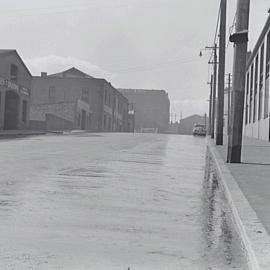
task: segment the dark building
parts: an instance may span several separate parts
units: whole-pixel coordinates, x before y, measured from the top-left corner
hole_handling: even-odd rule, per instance
[[[206,125],[208,120],[207,121],[206,116],[194,115],[187,117],[180,120],[179,130],[179,134],[186,135],[192,135],[193,133],[194,124],[201,124]]]
[[[24,129],[28,128],[29,122],[29,109],[31,90],[31,74],[27,68],[19,55],[16,50],[0,50],[0,130],[3,129],[7,130]]]
[[[32,97],[30,118],[32,127],[41,129],[78,129],[96,131],[118,131],[120,132],[128,130],[128,100],[108,82],[104,79],[100,79],[94,78],[87,74],[75,68],[71,68],[63,72],[50,75],[43,73],[38,77],[33,77],[32,85],[33,93]]]
[[[154,129],[158,130],[158,132],[162,133],[167,131],[169,122],[170,106],[170,102],[167,93],[163,90],[155,90],[133,89],[119,89],[120,92],[128,99],[130,104],[133,106],[135,113],[135,131],[140,132],[146,129]]]

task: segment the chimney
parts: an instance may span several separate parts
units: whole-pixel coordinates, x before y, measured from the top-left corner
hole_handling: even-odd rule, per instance
[[[47,72],[41,72],[41,77],[47,77]]]

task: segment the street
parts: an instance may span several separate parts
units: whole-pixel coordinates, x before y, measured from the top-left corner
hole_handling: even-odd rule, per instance
[[[1,222],[0,226],[1,248],[0,269],[120,269],[124,270],[163,269],[246,269],[244,259],[238,239],[231,226],[229,218],[222,209],[226,207],[221,193],[213,179],[211,189],[208,179],[204,179],[205,151],[205,139],[189,136],[147,134],[91,133],[72,133],[64,135],[52,135],[0,140],[0,186],[0,208]],[[215,177],[211,172],[209,177]]]

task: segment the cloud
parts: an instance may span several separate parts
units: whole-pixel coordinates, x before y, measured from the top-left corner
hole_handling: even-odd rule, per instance
[[[53,55],[48,55],[50,56],[46,56],[35,58],[26,59],[25,62],[28,67],[33,75],[38,75],[43,71],[49,74],[60,72],[70,68],[75,67],[84,72],[94,77],[100,78],[104,78],[110,81],[114,77],[113,74],[106,71],[97,66],[90,63],[89,62],[72,57],[65,57]]]
[[[208,101],[205,99],[186,99],[182,100],[177,100],[171,101],[171,111],[172,113],[176,113],[177,116],[177,120],[179,120],[180,116],[181,112],[182,113],[182,117],[186,117],[194,114],[203,115],[206,113],[208,113]]]

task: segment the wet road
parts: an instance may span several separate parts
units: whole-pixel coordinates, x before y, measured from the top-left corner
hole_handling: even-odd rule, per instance
[[[0,214],[1,218],[0,229],[0,269],[99,269],[147,270],[156,269],[246,269],[245,262],[240,243],[232,228],[222,193],[219,189],[214,172],[210,171],[204,179],[205,151],[205,139],[186,136],[139,134],[74,134],[61,136],[43,136],[12,140],[0,140]]]

